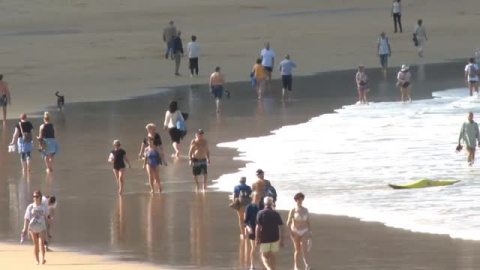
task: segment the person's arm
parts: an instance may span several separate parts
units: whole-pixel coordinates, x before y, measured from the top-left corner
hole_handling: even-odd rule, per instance
[[[187,45],[187,54],[189,55],[191,51],[191,43],[190,41]]]
[[[389,55],[390,57],[392,52],[391,47],[389,42],[387,39],[387,44],[389,52]]]
[[[131,165],[129,160],[126,154],[125,153],[124,160],[128,165],[130,169],[131,167]]]
[[[308,209],[307,211],[307,219],[306,221],[309,233],[310,238],[312,235],[312,233],[310,223]]]
[[[142,168],[146,168],[147,163],[148,159],[148,157],[146,153],[147,150],[145,148],[145,155],[144,153],[145,159],[144,157]]]
[[[240,188],[237,186],[235,186],[233,192],[233,199],[235,199],[239,197],[240,192]]]
[[[193,152],[195,147],[195,140],[192,140],[190,146],[188,154],[189,162],[190,165],[192,165]]]
[[[184,52],[182,40],[180,38],[178,39],[179,41],[179,49],[183,57]]]
[[[211,162],[210,157],[210,153],[208,145],[208,141],[205,141],[206,153],[207,163],[210,164]]]
[[[167,129],[168,127],[168,123],[171,117],[171,115],[168,110],[167,110],[165,114],[164,127],[164,129]]]
[[[294,209],[292,209],[289,213],[287,220],[287,227],[291,228],[289,227],[291,227],[291,223],[293,222],[293,215]]]
[[[145,147],[145,145],[142,141],[141,146],[138,156],[140,158],[142,158],[144,153]]]
[[[251,212],[251,207],[247,206],[245,209],[244,218],[243,222],[245,226],[250,226]]]
[[[360,78],[359,74],[360,76],[359,72],[357,72],[355,78],[355,79],[357,86],[360,84]]]
[[[31,205],[28,205],[24,217],[24,225],[22,231],[22,235],[24,235],[25,236],[29,227],[30,221],[30,215],[31,209]]]
[[[465,69],[464,75],[465,81],[468,85],[468,75],[469,65],[467,65]]]
[[[20,130],[19,132],[19,128],[15,128],[15,131],[13,135],[12,140],[10,144],[14,144],[17,140],[19,136]]]
[[[8,103],[11,107],[11,96],[9,88],[7,84],[6,85],[6,90],[5,88],[8,101]]]
[[[280,242],[280,247],[284,247],[285,230],[284,226],[285,227],[283,224],[282,224],[283,225],[279,225]]]
[[[380,39],[377,39],[377,51],[376,49],[377,55],[379,55],[380,49]]]
[[[38,139],[40,139],[38,140],[43,139],[43,134],[44,124],[42,124],[39,128],[39,134]]]
[[[226,90],[227,86],[225,76],[224,74],[222,74],[221,73],[223,86]]]
[[[209,79],[209,89],[212,89],[212,86],[213,74],[212,74]]]
[[[424,32],[425,40],[428,40],[426,32],[426,29],[424,25],[423,28]]]
[[[166,38],[166,33],[167,29],[165,28],[163,32],[163,40],[165,43],[167,39]]]
[[[464,136],[464,129],[465,123],[463,123],[461,128],[458,140],[458,145],[462,144],[461,143],[461,141]]]

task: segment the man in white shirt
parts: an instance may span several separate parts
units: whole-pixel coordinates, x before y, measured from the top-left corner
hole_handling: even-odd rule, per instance
[[[388,38],[387,38],[385,33],[383,31],[380,36],[377,40],[377,52],[379,56],[382,69],[383,72],[386,73],[388,66],[388,59],[391,55],[391,49]]]
[[[262,49],[260,55],[262,59],[262,64],[267,72],[267,78],[268,86],[271,79],[271,74],[273,70],[274,65],[274,61],[275,53],[270,47],[269,41],[265,43],[265,48]]]
[[[188,43],[187,47],[187,51],[189,59],[189,66],[191,73],[191,77],[195,76],[194,75],[198,77],[198,69],[199,71],[198,65],[198,61],[199,53],[200,49],[197,42],[196,43],[197,37],[194,35],[192,35],[191,40],[192,41]]]
[[[468,86],[470,95],[471,96],[473,95],[473,91],[474,89],[478,96],[479,92],[478,86],[479,76],[479,66],[475,63],[475,59],[474,58],[470,58],[468,63],[465,68],[465,81]]]
[[[417,26],[416,24],[414,31],[414,36],[415,36],[417,41],[417,45],[418,53],[419,57],[423,57],[423,52],[425,44],[425,41],[428,40],[425,27],[423,24],[423,20],[419,19],[417,22]]]

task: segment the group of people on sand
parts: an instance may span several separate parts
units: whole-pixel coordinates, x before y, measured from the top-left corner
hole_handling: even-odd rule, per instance
[[[34,134],[34,128],[31,122],[27,120],[27,116],[25,113],[21,114],[19,122],[16,124],[12,139],[9,145],[9,151],[13,152],[17,151],[19,154],[23,173],[29,173],[31,169],[30,166],[32,152],[34,148],[34,141],[36,140],[40,154],[41,154],[44,161],[47,173],[51,173],[53,170],[53,163],[55,155],[59,154],[59,149],[55,134],[55,129],[53,123],[51,123],[50,114],[46,111],[43,117],[43,124],[40,125],[38,135],[35,139]]]
[[[277,199],[277,193],[270,181],[265,179],[265,172],[261,169],[257,169],[256,174],[257,180],[250,186],[246,184],[246,177],[241,177],[239,184],[235,186],[230,207],[237,211],[237,215],[241,241],[248,241],[250,245],[249,259],[250,265],[249,270],[256,270],[256,253],[260,252],[261,261],[265,269],[276,269],[276,255],[284,245],[286,235],[289,234],[292,240],[294,247],[294,265],[295,269],[300,269],[299,264],[300,256],[303,261],[305,269],[311,269],[309,265],[308,255],[312,242],[312,234],[310,226],[309,215],[308,209],[303,206],[303,202],[306,196],[302,193],[297,193],[293,198],[297,205],[289,212],[287,220],[287,229],[285,230],[283,221],[281,216],[275,209],[275,203]]]

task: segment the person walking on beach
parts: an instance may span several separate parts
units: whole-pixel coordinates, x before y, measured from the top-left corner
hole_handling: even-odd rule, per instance
[[[469,166],[473,166],[475,159],[475,152],[478,141],[480,147],[480,136],[478,124],[473,120],[474,116],[473,112],[468,112],[468,120],[464,123],[462,125],[459,136],[457,150],[461,150],[461,141],[463,140],[466,146],[468,155],[467,160]]]
[[[198,59],[200,50],[199,46],[197,42],[197,37],[194,35],[191,36],[191,40],[187,45],[187,52],[189,59],[189,68],[191,73],[191,77],[197,76],[198,77],[199,68],[198,63]]]
[[[209,81],[209,88],[215,99],[216,107],[216,113],[220,112],[220,102],[224,92],[226,88],[226,82],[225,77],[221,72],[221,68],[217,66],[215,69],[215,72],[211,74]]]
[[[366,96],[369,89],[368,88],[368,79],[367,75],[365,71],[365,67],[364,65],[360,65],[356,74],[355,78],[357,86],[357,90],[359,95],[359,103],[362,104],[368,104]]]
[[[416,40],[417,45],[416,45],[418,52],[419,57],[423,57],[423,54],[425,43],[428,40],[425,27],[423,24],[423,20],[421,19],[420,18],[417,22],[417,25],[415,26],[413,35]]]
[[[156,131],[156,126],[154,123],[150,123],[146,125],[147,136],[144,139],[141,145],[141,147],[138,155],[139,159],[144,159],[145,157],[145,148],[148,147],[148,139],[153,137],[154,141],[154,145],[159,153],[164,165],[166,166],[168,165],[165,156],[162,145],[162,141],[160,135]],[[148,167],[144,167],[147,173],[147,178],[150,182],[150,178],[148,172]]]
[[[250,266],[249,270],[255,270],[255,257],[256,245],[255,241],[256,237],[255,233],[256,227],[256,220],[258,213],[260,210],[259,206],[260,202],[260,195],[256,192],[252,192],[252,202],[246,206],[245,211],[244,218],[245,234],[249,240],[250,244]]]
[[[14,145],[16,142],[19,155],[20,153],[21,159],[22,169],[23,173],[30,172],[30,163],[32,146],[33,130],[33,125],[27,120],[27,116],[24,112],[20,116],[20,121],[15,127],[15,131],[10,145]]]
[[[203,191],[206,191],[207,185],[207,167],[210,163],[210,153],[208,145],[208,141],[204,139],[204,132],[201,128],[195,133],[195,138],[191,142],[189,152],[189,163],[192,168],[193,177],[195,182],[197,192],[199,189],[199,184],[198,179],[199,175],[203,175],[203,186],[202,184]]]
[[[183,137],[183,133],[178,127],[179,122],[184,122],[185,121],[181,112],[178,108],[178,104],[177,101],[171,101],[169,105],[169,109],[166,111],[164,123],[164,129],[168,129],[172,142],[174,150],[174,154],[172,154],[172,157],[179,157],[180,153],[180,141]]]
[[[405,97],[407,97],[410,103],[412,101],[411,99],[410,92],[411,82],[410,84],[411,78],[411,74],[408,66],[404,64],[401,68],[397,75],[397,85],[400,89],[401,95],[401,101],[405,103]]]
[[[235,201],[238,205],[238,209],[236,209],[237,214],[238,218],[238,223],[240,231],[240,239],[244,239],[245,229],[244,221],[245,217],[245,210],[246,206],[250,204],[252,200],[251,199],[252,190],[251,187],[246,184],[246,177],[241,177],[240,179],[240,183],[234,187],[233,196],[233,201]]]
[[[57,141],[55,137],[55,130],[54,126],[50,121],[50,116],[48,112],[44,112],[44,123],[40,126],[38,139],[42,156],[44,160],[46,167],[46,172],[48,173],[53,171],[53,161],[55,155],[59,154],[59,149]]]
[[[297,205],[290,211],[287,222],[287,226],[290,230],[290,235],[294,245],[294,263],[295,269],[300,269],[298,266],[298,259],[301,253],[305,265],[305,269],[310,270],[307,254],[308,250],[308,242],[311,241],[311,232],[309,218],[309,213],[307,208],[303,207],[303,202],[306,196],[302,193],[298,193],[293,197]]]
[[[127,163],[129,168],[131,168],[131,165],[125,151],[121,148],[121,144],[119,140],[115,140],[114,139],[113,144],[114,149],[112,150],[108,160],[111,163],[113,163],[113,173],[117,182],[118,194],[121,195],[123,191],[124,181],[124,173],[125,167],[126,169],[125,163]]]
[[[39,190],[35,190],[33,194],[33,202],[26,209],[24,220],[24,224],[22,232],[22,242],[26,235],[28,230],[34,246],[34,253],[37,265],[46,263],[45,256],[45,248],[44,244],[46,240],[47,220],[49,214],[47,205],[42,203],[42,194]],[[41,262],[39,256],[39,251],[41,251]]]
[[[0,74],[0,107],[2,107],[3,113],[3,126],[7,125],[6,124],[7,112],[7,106],[10,105],[11,107],[11,98],[9,89],[8,84],[4,81],[3,80],[3,76],[4,75]]]
[[[253,183],[252,187],[253,191],[255,191],[259,194],[260,198],[260,209],[263,209],[264,207],[263,203],[263,199],[268,196],[272,197],[275,203],[277,196],[275,189],[272,186],[270,181],[265,179],[264,176],[264,172],[262,169],[258,169],[256,172],[257,177],[257,181]]]
[[[276,212],[273,208],[274,201],[272,197],[265,197],[264,201],[265,209],[261,210],[257,215],[256,238],[257,245],[260,245],[260,250],[263,263],[266,269],[271,270],[276,270],[276,254],[280,248],[284,246],[284,236],[285,236],[282,219],[278,212]]]
[[[265,42],[265,47],[261,50],[260,55],[262,60],[261,64],[262,64],[266,71],[268,86],[270,89],[270,83],[271,81],[274,64],[275,52],[270,47],[270,46],[269,42]]]
[[[177,31],[173,21],[170,21],[168,25],[164,28],[163,33],[163,40],[166,44],[166,49],[165,58],[166,60],[170,56],[172,60],[174,59],[173,52],[173,43],[176,36]]]
[[[391,55],[391,49],[389,41],[387,37],[386,36],[385,32],[382,32],[377,40],[377,52],[379,56],[382,69],[385,75],[386,74],[388,66],[388,59]]]
[[[149,178],[150,192],[152,194],[155,192],[154,187],[155,182],[158,188],[158,192],[161,193],[162,189],[160,175],[160,165],[162,165],[162,160],[159,152],[157,147],[155,147],[153,138],[148,138],[148,145],[145,149],[145,157],[143,166],[147,169],[148,174]]]
[[[258,59],[257,59],[256,63],[253,67],[252,74],[253,72],[253,76],[255,79],[255,85],[257,92],[257,96],[260,101],[265,90],[265,86],[266,82],[267,72],[265,68],[262,64],[262,59],[260,58]]]
[[[175,61],[175,75],[177,76],[181,76],[181,74],[179,72],[180,65],[181,61],[181,57],[182,59],[184,53],[183,46],[181,38],[181,32],[182,31],[178,30],[175,39],[174,37],[173,48],[173,53]]]
[[[478,95],[479,93],[478,85],[479,77],[479,66],[475,63],[475,59],[474,58],[470,58],[468,63],[465,68],[465,81],[468,86],[470,96],[472,96],[474,90]]]
[[[397,33],[397,23],[401,34],[403,32],[401,20],[401,13],[402,11],[401,0],[393,0],[392,9],[392,15],[394,22],[394,33]]]
[[[286,91],[288,91],[288,98],[289,100],[291,96],[293,79],[292,77],[293,73],[293,68],[296,68],[296,64],[291,60],[290,61],[290,56],[288,53],[283,60],[279,63],[279,68],[282,78],[282,86],[283,84],[282,91],[282,97],[285,97]]]

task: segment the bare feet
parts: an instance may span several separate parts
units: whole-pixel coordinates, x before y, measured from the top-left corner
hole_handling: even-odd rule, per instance
[[[152,189],[151,188],[150,194],[154,194],[154,190]]]
[[[42,264],[46,264],[47,261],[44,259],[43,258]]]

